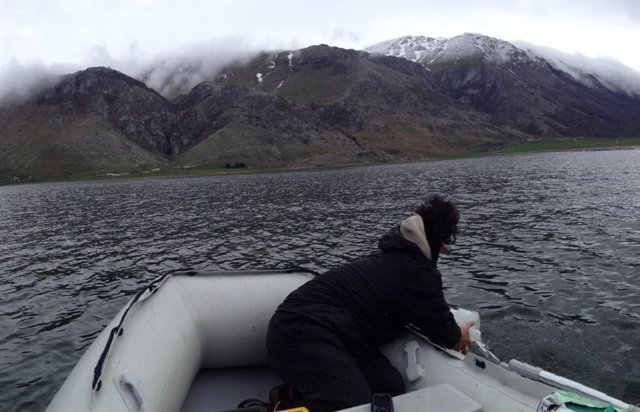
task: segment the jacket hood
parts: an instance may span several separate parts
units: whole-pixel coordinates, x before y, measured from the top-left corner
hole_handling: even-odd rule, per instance
[[[379,248],[383,250],[389,250],[393,249],[400,250],[404,250],[423,254],[428,260],[433,261],[433,257],[424,228],[424,224],[422,218],[416,214],[413,215],[401,222],[401,224],[392,229],[379,240]]]

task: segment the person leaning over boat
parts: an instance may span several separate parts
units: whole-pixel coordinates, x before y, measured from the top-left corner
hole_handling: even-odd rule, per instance
[[[459,215],[454,203],[439,195],[432,195],[416,209],[414,214],[392,229],[379,240],[377,252],[368,257],[345,264],[314,278],[293,292],[280,304],[270,322],[266,341],[268,358],[273,368],[283,382],[299,394],[303,404],[313,412],[330,411],[371,402],[372,393],[389,393],[394,396],[404,393],[404,384],[401,375],[378,349],[379,345],[389,342],[406,332],[406,325],[413,324],[436,343],[465,353],[470,345],[469,329],[474,323],[467,323],[461,328],[456,324],[444,296],[441,275],[436,266],[439,255],[455,240]]]

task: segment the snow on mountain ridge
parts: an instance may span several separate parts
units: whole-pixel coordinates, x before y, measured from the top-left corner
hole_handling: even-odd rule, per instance
[[[508,42],[479,34],[467,33],[451,38],[437,38],[422,36],[406,36],[377,44],[366,49],[369,52],[404,58],[428,66],[432,64],[454,62],[464,58],[486,58],[499,64],[512,60],[518,60],[528,56],[525,52]]]
[[[549,48],[538,46],[523,42],[512,43],[480,34],[466,33],[465,34],[449,38],[436,38],[424,36],[406,36],[376,44],[366,49],[369,53],[381,54],[404,58],[421,64],[429,70],[439,65],[450,65],[471,59],[484,59],[498,64],[528,62],[547,64],[570,75],[577,81],[591,88],[603,86],[616,93],[621,92],[636,96],[640,96],[640,73],[612,59],[600,58],[590,58],[580,55],[572,55]]]
[[[387,41],[377,44],[366,49],[368,51],[372,53],[383,54],[396,57],[401,57],[416,62],[420,62],[424,55],[442,45],[446,39],[440,38],[434,38],[423,36],[405,36],[403,37]],[[410,53],[414,55],[414,58],[410,57]]]

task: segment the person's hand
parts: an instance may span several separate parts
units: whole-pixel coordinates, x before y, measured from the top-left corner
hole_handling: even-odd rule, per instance
[[[457,344],[453,348],[453,349],[462,353],[466,354],[472,342],[469,333],[470,328],[474,326],[476,322],[466,322],[461,328],[461,335],[459,340]]]

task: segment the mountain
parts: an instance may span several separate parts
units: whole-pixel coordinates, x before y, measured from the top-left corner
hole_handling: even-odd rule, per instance
[[[135,167],[151,168],[161,165],[164,161],[163,157],[158,155],[158,148],[164,145],[162,130],[166,125],[167,119],[163,118],[168,104],[163,98],[139,82],[113,70],[95,68],[67,76],[54,87],[24,103],[0,108],[0,177],[21,177],[32,176],[36,179],[84,172],[88,170],[125,170]]]
[[[420,65],[401,59],[371,55],[361,51],[347,50],[321,45],[293,52],[266,53],[241,66],[230,67],[213,80],[200,86],[209,90],[198,100],[192,93],[177,100],[183,106],[195,107],[201,113],[214,110],[218,105],[207,102],[230,88],[250,91],[264,101],[262,105],[253,105],[250,110],[243,110],[242,122],[279,135],[292,133],[292,138],[304,139],[305,144],[313,144],[332,135],[327,144],[343,146],[343,150],[365,154],[378,153],[384,156],[424,156],[449,152],[453,147],[446,139],[458,139],[465,147],[480,146],[507,138],[506,134],[494,128],[479,115],[459,104],[438,90],[427,71]],[[284,117],[273,113],[262,115],[263,111],[284,110]],[[478,137],[477,126],[486,130],[485,136]],[[294,120],[300,124],[288,126]]]
[[[108,68],[91,68],[63,77],[58,83],[25,101],[0,107],[0,181],[14,177],[38,179],[70,175],[185,166],[216,167],[238,163],[254,166],[284,165],[305,166],[393,160],[419,159],[474,150],[484,150],[539,137],[586,136],[638,136],[640,132],[640,100],[635,95],[615,90],[594,76],[569,74],[542,58],[509,43],[481,35],[467,34],[450,39],[407,37],[377,45],[367,51],[348,50],[322,45],[296,50],[265,53],[225,67],[184,94],[169,99],[138,80]]]
[[[509,42],[477,34],[465,34],[446,39],[417,36],[408,36],[375,45],[367,49],[371,53],[400,57],[420,64],[432,73],[434,82],[448,95],[467,106],[489,114],[494,124],[513,128],[535,136],[557,137],[562,136],[583,136],[604,137],[637,136],[640,131],[640,97],[625,92],[602,81],[595,75],[583,71],[579,76],[560,69],[541,56],[518,48]]]
[[[24,103],[2,108],[0,112],[0,177],[31,176],[36,179],[82,172],[103,172],[168,166],[216,166],[241,162],[251,166],[328,164],[418,158],[505,143],[513,135],[492,126],[484,115],[464,107],[438,90],[426,69],[406,60],[320,45],[296,51],[263,54],[245,64],[228,67],[219,75],[198,85],[187,94],[168,100],[141,82],[109,68],[92,68],[66,76],[61,82]]]

